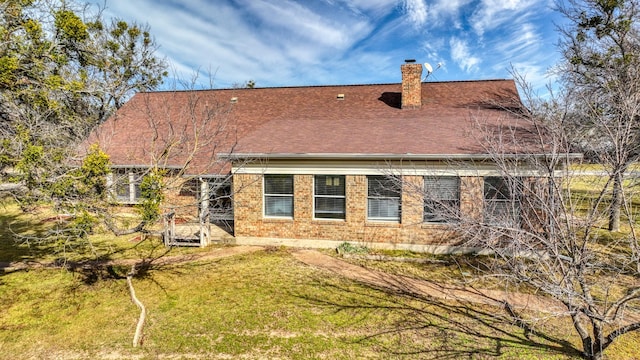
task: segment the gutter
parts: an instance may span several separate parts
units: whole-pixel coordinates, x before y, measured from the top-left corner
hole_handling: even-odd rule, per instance
[[[142,165],[131,164],[121,165],[113,165],[114,164],[110,165],[111,170],[112,169],[149,169],[155,168],[173,170],[179,170],[183,168],[184,167],[173,165],[164,166]]]
[[[221,159],[230,161],[241,160],[300,159],[331,160],[430,160],[471,160],[488,161],[497,158],[488,154],[414,154],[410,153],[402,154],[376,154],[354,153],[224,153],[217,156]],[[508,159],[525,159],[533,157],[538,158],[545,158],[551,155],[542,153],[543,154],[507,154],[499,156]],[[570,153],[565,156],[571,160],[582,159],[583,155],[580,153]]]

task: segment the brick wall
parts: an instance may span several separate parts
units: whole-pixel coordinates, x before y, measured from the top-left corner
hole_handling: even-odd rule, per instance
[[[234,199],[235,235],[242,237],[263,237],[289,239],[309,239],[343,241],[355,241],[371,243],[395,243],[429,245],[453,245],[455,239],[444,225],[423,223],[423,201],[420,192],[423,187],[423,178],[419,176],[404,176],[403,180],[401,221],[397,222],[367,221],[367,178],[363,175],[347,175],[345,188],[346,194],[346,216],[344,220],[317,220],[313,218],[313,175],[294,175],[294,215],[292,219],[263,218],[263,184],[261,175],[249,174],[235,174],[234,179]],[[483,180],[478,177],[462,177],[461,182],[461,211],[470,214],[481,214],[483,191]]]
[[[169,176],[164,179],[165,187],[165,200],[162,205],[163,207],[162,211],[166,212],[171,210],[176,212],[176,217],[191,221],[194,221],[198,219],[198,213],[199,209],[198,202],[197,193],[199,185],[199,181],[194,179],[186,179],[174,176]]]

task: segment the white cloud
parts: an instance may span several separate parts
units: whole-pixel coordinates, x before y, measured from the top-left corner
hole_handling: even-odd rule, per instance
[[[546,97],[550,95],[549,86],[553,89],[553,83],[557,81],[556,76],[543,66],[534,62],[517,62],[512,64],[514,70],[524,77],[523,80],[528,84],[532,86],[532,88],[537,96]]]
[[[484,62],[491,65],[489,69],[484,69],[496,74],[506,74],[512,67],[519,72],[527,77],[531,82],[541,86],[546,83],[546,69],[552,65],[555,50],[552,43],[540,33],[540,29],[533,24],[529,23],[520,23],[516,22],[512,25],[503,27],[503,32],[508,35],[498,38],[494,38],[485,45],[487,49],[491,49],[491,52],[487,54]]]
[[[476,70],[481,61],[478,57],[472,56],[467,43],[463,40],[455,37],[450,39],[451,57],[454,62],[462,69],[466,72],[472,72]]]
[[[115,16],[151,25],[151,32],[161,46],[160,53],[166,56],[182,78],[190,79],[195,70],[215,72],[216,87],[226,87],[252,79],[260,86],[374,83],[399,81],[399,66],[405,58],[415,58],[421,62],[449,64],[432,76],[448,80],[469,79],[469,74],[481,78],[506,77],[509,64],[519,64],[525,70],[541,74],[554,57],[544,46],[551,47],[555,39],[550,24],[549,0],[332,0],[310,1],[288,0],[146,0],[124,1],[109,1],[106,17]],[[537,81],[541,75],[530,75]],[[104,0],[89,0],[99,4]],[[205,74],[203,82],[208,83]]]
[[[405,0],[404,5],[404,10],[409,19],[415,28],[419,28],[423,27],[426,23],[427,19],[427,6],[424,0]]]
[[[355,13],[362,15],[367,14],[375,18],[385,15],[391,11],[397,4],[397,0],[326,0],[330,5],[339,4],[344,7],[349,9]]]
[[[513,22],[515,17],[519,14],[529,12],[532,8],[541,6],[539,0],[481,0],[480,5],[473,14],[471,18],[471,25],[476,33],[481,36],[487,31],[497,28],[509,22]]]
[[[449,48],[445,42],[444,38],[436,38],[425,40],[422,44],[423,50],[426,54],[426,58],[425,61],[433,65],[439,63],[443,65],[443,67],[446,62],[446,60],[442,53],[448,53]]]
[[[429,26],[432,27],[441,26],[445,24],[449,25],[453,24],[453,27],[458,29],[462,27],[462,22],[460,18],[460,14],[466,5],[467,6],[473,0],[436,0],[429,6],[428,11],[429,16],[428,17]]]
[[[298,3],[290,1],[280,1],[276,2],[251,0],[245,2],[244,7],[251,12],[253,16],[266,26],[260,29],[265,33],[277,37],[281,40],[300,40],[306,44],[312,44],[316,46],[330,47],[336,49],[343,49],[349,46],[364,33],[368,32],[372,26],[362,17],[355,17],[347,13],[339,13],[328,16],[319,10],[306,7]]]
[[[146,0],[139,0],[134,2],[115,2],[110,5],[109,16],[126,17],[136,13],[136,21],[149,23],[152,32],[161,46],[160,52],[173,61],[172,65],[181,77],[188,78],[201,67],[211,67],[215,75],[217,85],[225,87],[251,79],[255,80],[260,87],[277,84],[304,83],[318,82],[322,79],[308,80],[312,76],[310,70],[317,71],[335,58],[343,59],[344,52],[371,32],[372,27],[368,17],[349,11],[327,14],[327,10],[336,10],[329,7],[306,7],[295,2],[255,0],[238,5],[222,1],[214,5],[207,1],[197,0],[179,4]],[[385,2],[379,2],[376,8],[384,7]],[[187,69],[193,70],[181,75]]]
[[[523,24],[511,27],[509,32],[510,36],[494,41],[494,46],[495,50],[503,54],[504,58],[512,59],[525,58],[530,59],[541,55],[545,56],[548,55],[540,52],[541,48],[544,44],[541,36],[533,24],[527,23],[523,23]]]

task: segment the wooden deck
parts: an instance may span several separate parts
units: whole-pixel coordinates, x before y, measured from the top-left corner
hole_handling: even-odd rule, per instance
[[[176,224],[173,239],[166,239],[165,242],[168,246],[203,246],[201,243],[200,231],[201,227],[198,223],[185,223],[183,224]],[[233,242],[234,237],[232,234],[232,226],[225,223],[210,223],[207,228],[205,224],[205,233],[208,229],[209,235],[209,243],[223,244]]]

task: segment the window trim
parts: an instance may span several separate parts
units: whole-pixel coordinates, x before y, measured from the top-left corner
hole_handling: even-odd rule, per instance
[[[140,185],[144,176],[144,170],[131,168],[129,169],[113,169],[110,175],[111,178],[109,186],[111,195],[114,201],[121,204],[132,205],[140,203]],[[125,186],[125,184],[121,184],[119,183],[126,179],[126,185],[128,187],[128,198],[118,195],[118,186]]]
[[[262,190],[263,195],[262,198],[262,212],[263,218],[274,219],[293,219],[295,212],[295,190],[294,175],[290,174],[266,174],[261,178],[263,179]],[[271,215],[267,214],[267,197],[281,197],[279,198],[287,197],[291,197],[291,208],[290,215]],[[266,189],[267,177],[291,177],[291,194],[267,194]]]
[[[402,213],[402,196],[401,191],[397,192],[397,196],[385,196],[381,195],[373,196],[369,194],[370,186],[370,181],[375,178],[381,179],[385,181],[393,182],[394,181],[387,176],[383,175],[369,175],[366,177],[367,183],[366,189],[367,193],[366,211],[367,221],[382,222],[389,222],[398,223],[401,221]],[[370,206],[370,200],[397,200],[397,217],[371,217],[369,212]]]
[[[433,212],[427,212],[426,209],[428,200],[427,196],[428,192],[426,188],[427,186],[427,178],[440,179],[455,179],[457,183],[456,190],[457,199],[435,199],[435,201],[443,202],[452,203],[456,202],[456,208],[455,208],[458,213],[461,211],[461,176],[447,175],[445,176],[423,176],[423,189],[424,193],[423,200],[423,212],[422,219],[423,223],[432,224],[448,224],[455,223],[455,219],[452,219],[448,217],[444,217],[440,219],[437,218],[437,214],[433,214]],[[426,219],[426,218],[429,213],[433,216],[431,219]],[[436,202],[437,206],[441,206],[443,204],[439,204]]]
[[[324,174],[320,175],[313,175],[313,196],[312,200],[313,218],[314,220],[327,221],[345,221],[346,219],[346,177],[345,175],[327,175]],[[338,218],[317,217],[316,202],[317,198],[325,198],[344,199],[344,205],[341,213],[342,217]],[[326,177],[338,178],[342,179],[341,183],[344,190],[344,195],[320,195],[316,194],[316,183],[319,177],[324,177],[326,180]],[[341,214],[337,212],[336,212],[336,214]]]

